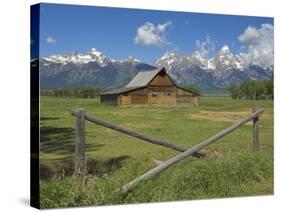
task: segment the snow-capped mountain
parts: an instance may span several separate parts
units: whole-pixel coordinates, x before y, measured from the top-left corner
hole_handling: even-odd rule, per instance
[[[244,68],[244,63],[242,59],[239,55],[233,55],[230,50],[228,46],[224,45],[215,57],[208,60],[208,69],[218,70],[227,70],[232,69],[243,70]]]
[[[119,62],[119,63],[126,62],[141,63],[141,61],[131,56],[128,56],[128,58],[117,60],[111,59],[107,57],[101,52],[97,50],[94,48],[92,48],[91,51],[85,54],[80,53],[76,51],[73,52],[69,54],[57,55],[53,55],[46,57],[41,58],[42,62],[43,60],[44,62],[45,67],[51,63],[56,63],[60,64],[65,65],[69,63],[77,64],[77,65],[90,63],[91,62],[95,62],[101,66],[102,68],[110,63]]]
[[[271,75],[273,71],[273,67],[265,68],[261,66],[249,64],[245,63],[240,54],[233,54],[228,46],[224,45],[213,58],[208,58],[197,50],[192,54],[185,55],[175,52],[168,52],[155,61],[154,65],[147,64],[131,56],[124,59],[116,60],[110,58],[106,56],[101,52],[94,48],[86,53],[73,52],[68,54],[58,55],[52,55],[48,57],[42,57],[39,64],[40,70],[41,87],[45,88],[64,87],[88,86],[99,87],[106,89],[116,88],[123,86],[127,83],[141,70],[152,70],[158,67],[165,67],[171,76],[180,84],[186,84],[191,83],[198,84],[203,90],[223,88],[232,83],[238,83],[247,79],[268,79]]]
[[[233,54],[228,46],[224,45],[213,58],[206,58],[206,56],[197,51],[192,54],[188,55],[182,55],[177,53],[171,52],[166,53],[161,57],[155,61],[154,65],[158,67],[166,67],[168,71],[178,82],[183,83],[194,83],[199,84],[202,88],[207,89],[214,87],[215,88],[223,88],[227,86],[232,83],[238,83],[244,80],[249,79],[267,79],[272,73],[274,67],[266,68],[256,65],[248,64],[248,66],[239,54]]]
[[[41,87],[45,88],[66,87],[89,86],[108,88],[114,88],[122,86],[125,83],[129,82],[139,70],[151,70],[156,68],[152,66],[144,63],[139,60],[131,56],[127,58],[119,60],[110,59],[101,52],[94,48],[92,48],[89,52],[85,53],[73,52],[68,54],[58,55],[53,55],[46,57],[42,57],[39,64],[40,70]]]
[[[94,48],[92,48],[91,51],[85,54],[80,53],[76,51],[73,52],[69,54],[59,55],[50,55],[52,56],[41,58],[43,59],[45,63],[43,64],[47,65],[50,63],[56,63],[65,65],[69,63],[78,64],[86,64],[90,62],[95,62],[99,64],[101,66],[105,66],[109,61],[110,63],[110,59],[106,57],[103,53],[98,51]]]

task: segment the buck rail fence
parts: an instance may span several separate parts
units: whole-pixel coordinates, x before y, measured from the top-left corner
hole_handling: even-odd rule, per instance
[[[180,152],[179,154],[161,163],[155,167],[138,177],[123,186],[121,190],[124,194],[134,187],[140,182],[149,179],[154,176],[160,173],[166,169],[172,166],[178,162],[190,156],[200,158],[206,156],[203,154],[198,152],[216,141],[221,138],[232,132],[246,123],[253,120],[253,151],[255,152],[259,151],[259,117],[264,111],[264,109],[253,108],[252,114],[248,116],[243,118],[231,126],[220,131],[216,134],[212,136],[198,144],[190,148],[183,147],[168,141],[157,139],[125,128],[100,119],[94,116],[87,114],[85,110],[81,109],[78,109],[74,111],[71,111],[71,115],[76,116],[75,143],[75,168],[73,176],[78,182],[84,182],[86,174],[85,141],[85,121],[93,122],[94,123],[105,127],[125,134],[142,140],[143,141],[162,146],[176,150]]]

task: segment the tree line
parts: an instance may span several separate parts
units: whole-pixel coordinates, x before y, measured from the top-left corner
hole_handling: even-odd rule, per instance
[[[85,87],[81,87],[79,88],[64,88],[46,89],[42,89],[41,92],[41,96],[60,97],[64,97],[81,98],[96,98],[100,95],[101,91],[101,89],[99,88]]]
[[[187,89],[200,95],[201,95],[201,89],[199,85],[195,84],[186,84],[182,86]]]
[[[229,91],[232,98],[235,99],[248,99],[253,100],[270,99],[274,99],[273,78],[273,74],[269,80],[249,80],[243,81],[240,85],[236,85],[234,84],[228,87],[228,91]]]

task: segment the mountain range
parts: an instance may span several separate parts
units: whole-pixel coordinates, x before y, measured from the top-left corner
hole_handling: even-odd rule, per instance
[[[273,74],[273,67],[267,67],[245,63],[239,54],[233,54],[228,46],[224,45],[213,58],[208,58],[197,51],[188,55],[184,55],[173,51],[166,53],[155,61],[152,65],[143,62],[131,56],[121,60],[115,60],[108,57],[93,47],[89,52],[85,53],[73,52],[68,54],[58,55],[53,55],[39,58],[40,76],[41,88],[75,87],[84,86],[101,87],[103,90],[107,90],[121,87],[125,85],[140,71],[149,71],[159,67],[165,67],[168,72],[178,84],[197,84],[204,90],[209,90],[222,89],[233,83],[239,83],[248,79],[267,79]]]

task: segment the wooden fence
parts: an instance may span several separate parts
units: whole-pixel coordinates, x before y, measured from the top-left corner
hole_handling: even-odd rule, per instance
[[[93,122],[94,123],[105,127],[125,134],[139,139],[143,141],[173,149],[182,152],[177,155],[162,163],[140,176],[130,182],[126,184],[121,188],[122,192],[126,193],[140,182],[148,179],[160,173],[166,169],[172,166],[178,162],[190,156],[193,156],[198,158],[206,156],[203,154],[198,152],[214,142],[232,132],[246,123],[253,120],[253,151],[256,152],[259,150],[259,117],[264,111],[264,109],[253,108],[253,113],[227,128],[222,130],[216,134],[196,145],[191,148],[183,147],[168,141],[157,139],[125,128],[97,118],[97,117],[87,114],[85,110],[81,109],[76,110],[71,112],[72,115],[76,117],[75,144],[75,170],[73,176],[78,180],[84,182],[86,174],[85,143],[85,121]]]

